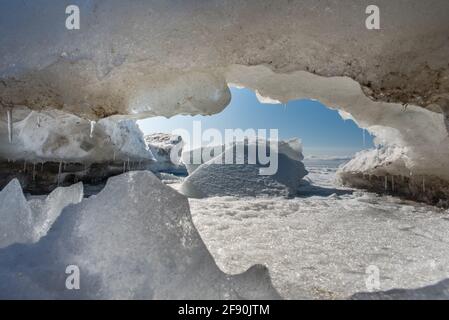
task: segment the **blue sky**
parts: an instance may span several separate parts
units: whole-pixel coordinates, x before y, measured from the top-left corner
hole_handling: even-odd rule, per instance
[[[365,137],[365,146],[363,142],[363,131],[351,120],[343,120],[336,111],[329,109],[319,102],[308,100],[298,100],[289,102],[286,106],[278,104],[263,104],[258,101],[254,92],[248,89],[231,88],[232,98],[230,105],[220,113],[212,116],[176,116],[169,119],[162,117],[149,118],[138,122],[139,126],[145,134],[160,132],[169,133],[176,129],[181,128],[192,132],[193,121],[201,121],[201,129],[215,128],[220,130],[240,128],[244,130],[251,128],[256,129],[279,129],[279,138],[284,139],[299,137],[303,143],[305,156],[342,156],[351,155],[356,152],[373,146],[372,137],[366,132]]]

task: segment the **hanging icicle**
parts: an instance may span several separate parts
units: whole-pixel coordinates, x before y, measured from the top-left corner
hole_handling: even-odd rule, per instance
[[[90,124],[90,138],[93,138],[93,134],[96,122],[95,121],[91,121]]]
[[[125,173],[126,169],[126,161],[124,161],[123,164],[123,173]]]
[[[131,171],[130,164],[130,159],[129,158],[127,159],[128,171]]]
[[[57,184],[59,187],[60,183],[60,180],[62,172],[62,161],[60,161],[59,164],[58,173],[57,180]]]
[[[116,153],[114,150],[113,155],[113,160],[115,163],[116,157]]]
[[[425,178],[423,175],[422,181],[422,185],[423,193],[427,192],[426,191],[425,182]]]
[[[385,191],[389,190],[388,189],[388,178],[389,177],[385,176],[385,183],[384,188],[385,186]]]
[[[23,170],[25,174],[26,172],[27,164],[25,159],[24,164]]]
[[[392,192],[394,192],[394,176],[392,176]]]
[[[33,168],[32,177],[32,181],[35,181],[36,171],[36,163],[33,163]]]
[[[7,119],[8,131],[8,135],[9,143],[12,143],[13,137],[13,127],[12,114],[12,110],[13,109],[9,108],[7,110]]]

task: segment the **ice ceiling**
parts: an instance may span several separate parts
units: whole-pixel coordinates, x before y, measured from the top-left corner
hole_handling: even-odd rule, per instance
[[[0,5],[0,101],[3,132],[5,128],[7,110],[12,110],[14,120],[23,119],[30,110],[59,110],[92,120],[115,115],[137,118],[159,115],[168,116],[179,114],[212,114],[221,111],[230,101],[229,83],[255,89],[259,96],[284,102],[301,98],[318,99],[330,107],[339,109],[344,115],[353,117],[360,127],[366,128],[376,135],[378,140],[407,147],[409,167],[416,173],[446,175],[448,179],[449,140],[447,131],[449,120],[449,5],[446,0],[376,1],[381,13],[381,30],[368,30],[365,26],[367,1],[273,1],[193,1],[156,1],[80,0],[70,2],[79,6],[81,18],[80,30],[67,30],[65,24],[67,3],[47,0],[32,1],[2,1]],[[428,158],[435,159],[429,169]]]
[[[377,100],[415,104],[439,111],[438,105],[446,111],[448,100],[449,4],[446,0],[414,1],[377,1],[381,14],[381,30],[368,30],[365,26],[367,1],[289,1],[158,1],[80,0],[70,2],[79,6],[81,19],[80,30],[67,30],[65,24],[67,3],[48,0],[32,1],[3,1],[0,5],[0,78],[0,102],[5,107],[26,106],[33,109],[60,109],[93,119],[116,114],[132,114],[137,116],[212,113],[222,110],[229,101],[228,83],[232,81],[243,82],[246,70],[238,67],[262,66],[276,74],[289,75],[295,72],[302,71],[326,77],[349,77],[360,83],[365,94]],[[282,83],[272,88],[280,100],[290,100],[292,93],[283,89]],[[338,100],[337,91],[333,95],[324,92],[326,88],[316,88],[320,92]],[[335,78],[331,83],[339,83],[341,79]]]

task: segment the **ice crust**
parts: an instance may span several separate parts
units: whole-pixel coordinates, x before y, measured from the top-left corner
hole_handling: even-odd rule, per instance
[[[0,294],[1,298],[111,299],[271,299],[280,297],[272,286],[266,267],[254,266],[241,275],[229,276],[219,270],[192,223],[187,198],[165,185],[151,173],[147,172],[131,172],[111,178],[104,189],[97,195],[84,200],[80,203],[66,207],[53,225],[49,233],[33,245],[15,245],[0,250]],[[67,275],[65,271],[68,265],[76,265],[80,271],[80,290],[67,290],[65,284]]]

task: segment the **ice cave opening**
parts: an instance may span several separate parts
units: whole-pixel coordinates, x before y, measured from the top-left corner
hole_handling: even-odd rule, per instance
[[[212,149],[215,144],[219,146],[229,144],[225,140],[229,136],[241,141],[259,135],[263,139],[278,139],[282,142],[296,140],[300,148],[296,151],[308,170],[309,165],[329,166],[334,169],[329,175],[327,184],[334,187],[328,190],[316,188],[302,188],[299,194],[310,195],[316,192],[331,194],[337,190],[336,169],[351,160],[357,152],[374,147],[373,138],[366,130],[360,129],[352,119],[343,118],[339,112],[326,107],[318,101],[304,99],[291,101],[284,103],[263,97],[256,91],[240,87],[231,87],[231,99],[229,105],[222,111],[216,114],[204,116],[200,115],[193,116],[179,115],[170,118],[160,117],[155,117],[139,120],[137,124],[149,140],[171,135],[174,140],[182,140],[184,153],[199,147]],[[192,165],[186,163],[188,174],[192,174]],[[272,130],[276,131],[276,137],[270,136]],[[166,168],[164,173],[170,174],[170,168]],[[192,160],[184,157],[182,161],[186,162]],[[217,193],[224,195],[224,189]],[[308,175],[305,181],[311,181]],[[237,168],[229,168],[229,172]],[[176,169],[175,174],[180,172]]]
[[[380,30],[366,29],[366,0],[344,5],[339,1],[273,1],[269,0],[185,1],[78,1],[82,17],[79,31],[66,29],[66,1],[0,1],[0,299],[295,299],[448,298],[449,258],[448,214],[449,194],[449,127],[448,0],[375,1],[382,13]],[[183,161],[194,157],[198,148],[181,152],[181,161],[172,161],[171,154],[184,146],[182,137],[156,131],[146,137],[136,121],[147,117],[210,116],[205,123],[232,111],[231,87],[251,89],[260,101],[280,105],[264,106],[265,111],[236,113],[225,127],[245,127],[244,119],[258,127],[296,128],[290,133],[283,133],[278,147],[269,146],[266,156],[279,155],[276,175],[259,175],[268,171],[264,157],[247,166],[248,157],[237,157],[233,150],[259,150],[250,139],[206,150],[212,158],[192,165]],[[311,113],[328,112],[353,120],[354,136],[341,136],[326,119],[326,113],[319,113],[320,121],[300,117],[293,105],[307,98]],[[80,272],[79,290],[67,290],[67,268],[76,266]],[[353,150],[329,154],[330,146],[343,142]],[[309,140],[328,150],[317,155]],[[227,158],[237,161],[231,165],[222,165]],[[297,130],[308,126],[312,135]],[[321,136],[328,145],[312,140]],[[354,137],[358,148],[347,144]],[[333,110],[320,109],[317,101]],[[351,159],[340,159],[357,151]]]

